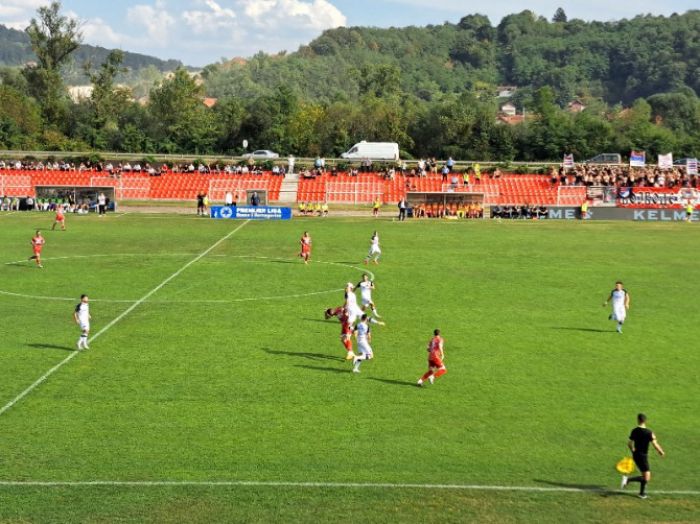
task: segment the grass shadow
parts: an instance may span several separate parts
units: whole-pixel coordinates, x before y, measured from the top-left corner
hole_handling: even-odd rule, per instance
[[[409,386],[417,389],[417,383],[413,382],[398,380],[380,378],[372,377],[367,377],[368,380],[371,380],[397,386]]]
[[[607,329],[586,328],[574,327],[552,327],[551,329],[555,330],[576,331],[582,332],[601,333],[616,333],[616,331]]]
[[[326,354],[322,353],[302,352],[290,351],[276,350],[269,348],[263,348],[263,351],[271,355],[286,356],[290,356],[308,359],[311,360],[319,360],[344,361],[344,359],[340,357]]]
[[[348,374],[352,371],[349,369],[345,369],[325,367],[306,365],[296,365],[296,367],[317,371]]]
[[[41,343],[28,343],[27,346],[38,349],[53,349],[69,351],[76,351],[76,349],[71,347],[53,344]]]
[[[301,265],[304,263],[300,260],[293,260],[295,261],[290,260],[270,259],[272,260],[267,260],[268,263],[287,264]]]
[[[551,486],[578,490],[595,494],[603,497],[620,496],[635,497],[636,495],[631,492],[625,492],[618,490],[614,490],[603,486],[590,484],[570,483],[537,479],[533,479],[534,482]]]

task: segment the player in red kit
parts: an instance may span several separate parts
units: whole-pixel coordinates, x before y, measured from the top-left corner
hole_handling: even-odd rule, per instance
[[[325,310],[324,315],[327,320],[336,316],[341,324],[341,329],[340,340],[346,350],[346,360],[350,360],[354,358],[355,354],[353,351],[352,340],[353,326],[350,322],[350,318],[343,306],[333,308],[329,308]]]
[[[55,220],[51,228],[52,231],[55,230],[56,224],[60,224],[62,232],[66,230],[65,223],[65,218],[63,206],[59,205],[56,208]]]
[[[352,339],[354,328],[350,321],[350,317],[344,307],[341,311],[341,313],[337,316],[341,324],[341,332],[340,339],[346,351],[346,360],[351,360],[357,355],[353,352]]]
[[[299,256],[303,259],[305,264],[308,264],[311,252],[311,242],[312,244],[311,238],[306,230],[300,240],[301,250]]]
[[[429,352],[428,362],[429,368],[427,372],[418,380],[417,385],[421,387],[426,379],[432,384],[434,383],[434,379],[444,375],[447,371],[443,363],[444,357],[444,340],[440,335],[440,330],[435,328],[433,337],[428,345],[428,354]]]
[[[28,258],[30,260],[35,259],[36,263],[39,268],[43,268],[43,265],[41,263],[41,252],[45,243],[45,239],[41,234],[40,230],[37,230],[35,236],[31,240],[34,255]]]

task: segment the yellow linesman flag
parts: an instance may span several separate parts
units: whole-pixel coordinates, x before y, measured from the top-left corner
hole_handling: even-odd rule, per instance
[[[616,465],[616,470],[620,473],[624,475],[629,475],[635,471],[635,465],[633,459],[630,457],[626,457],[618,461]]]

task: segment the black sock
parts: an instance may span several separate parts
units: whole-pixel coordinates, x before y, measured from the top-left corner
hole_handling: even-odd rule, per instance
[[[634,477],[628,478],[627,482],[640,482],[640,484],[644,480],[642,476],[638,476]]]
[[[641,482],[640,493],[638,493],[642,496],[646,495],[645,494],[645,490],[647,483],[647,481],[646,480],[642,480]]]

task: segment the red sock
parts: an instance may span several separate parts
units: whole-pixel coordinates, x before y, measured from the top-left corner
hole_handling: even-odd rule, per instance
[[[445,374],[447,371],[447,369],[445,368],[443,368],[439,370],[435,373],[435,378],[438,378]]]
[[[352,352],[352,341],[348,339],[348,340],[343,341],[343,344],[348,352]]]
[[[433,372],[429,371],[425,373],[421,378],[422,381],[428,380],[432,373]]]

